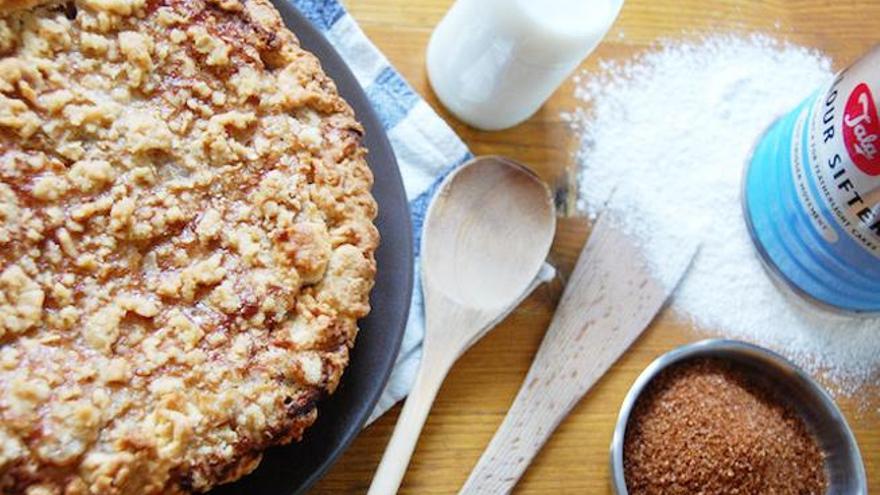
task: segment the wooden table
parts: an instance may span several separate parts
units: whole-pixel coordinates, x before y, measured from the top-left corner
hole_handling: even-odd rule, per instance
[[[456,493],[504,416],[528,368],[560,296],[563,282],[559,280],[539,289],[505,321],[464,356],[453,369],[438,396],[401,489],[402,494]],[[559,191],[565,205],[550,260],[566,276],[588,234],[588,222],[572,211],[573,138],[558,115],[576,106],[570,83],[561,88],[537,115],[516,128],[500,132],[479,132],[458,122],[440,106],[429,87],[424,68],[424,51],[431,32],[453,0],[344,0],[347,7],[366,32],[409,81],[454,128],[476,154],[502,154],[528,164]],[[877,31],[880,3],[875,0],[842,1],[818,0],[626,0],[623,11],[603,44],[582,66],[587,69],[595,68],[600,59],[621,59],[645,49],[658,38],[692,36],[718,31],[763,32],[821,50],[832,56],[839,69],[879,40]],[[670,349],[706,335],[676,321],[666,313],[657,320],[561,425],[517,487],[516,493],[592,494],[610,493],[608,451],[617,411],[630,384],[651,360]],[[397,418],[399,406],[364,431],[316,488],[313,493],[365,493]],[[862,411],[853,401],[839,401],[860,444],[869,478],[869,492],[880,492],[880,413],[877,405]]]

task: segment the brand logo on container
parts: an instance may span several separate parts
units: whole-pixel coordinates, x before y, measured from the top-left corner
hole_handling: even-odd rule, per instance
[[[858,84],[848,98],[843,119],[843,136],[846,148],[850,157],[860,170],[869,175],[874,176],[880,175],[880,122],[878,122],[878,114],[871,91],[866,83]]]

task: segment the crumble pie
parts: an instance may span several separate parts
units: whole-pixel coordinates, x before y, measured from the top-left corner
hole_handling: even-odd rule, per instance
[[[303,50],[267,0],[0,0],[0,493],[67,494],[192,493],[234,480],[255,469],[264,448],[297,440],[316,418],[316,401],[336,388],[357,332],[357,320],[368,313],[378,240],[371,174],[365,163],[361,127],[314,56]]]

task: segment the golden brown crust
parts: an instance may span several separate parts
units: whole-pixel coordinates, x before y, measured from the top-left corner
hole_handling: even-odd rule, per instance
[[[47,3],[51,3],[47,0],[0,0],[0,13],[5,14],[18,10],[28,9],[40,4]]]
[[[267,0],[82,0],[33,4],[0,0],[0,493],[61,494],[189,493],[203,491],[251,472],[265,447],[297,440],[317,416],[316,402],[336,388],[357,332],[357,319],[368,313],[378,235],[372,221],[376,213],[359,125],[314,56],[303,50]]]

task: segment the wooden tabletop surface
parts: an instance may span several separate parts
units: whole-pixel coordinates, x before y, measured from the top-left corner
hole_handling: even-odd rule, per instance
[[[441,390],[423,432],[400,492],[418,494],[457,492],[503,418],[526,373],[559,298],[563,282],[558,280],[541,288],[456,364]],[[621,14],[603,44],[582,64],[584,69],[595,69],[600,59],[623,59],[647,48],[659,38],[678,38],[722,31],[745,33],[758,31],[821,50],[832,57],[838,69],[879,41],[880,2],[873,0],[843,1],[807,0],[627,0]],[[422,96],[451,124],[475,154],[501,154],[526,163],[563,195],[572,189],[574,139],[559,114],[576,107],[570,82],[563,86],[536,116],[515,128],[499,132],[481,132],[461,124],[440,106],[427,83],[423,54],[430,34],[453,0],[343,0],[367,34]],[[652,359],[677,346],[709,335],[676,321],[671,314],[663,314],[616,364],[561,425],[518,485],[515,493],[594,494],[610,493],[608,451],[618,409],[633,380]],[[364,431],[312,492],[332,494],[366,492],[399,413],[399,405]],[[838,399],[861,447],[869,480],[869,493],[880,493],[880,414],[876,400],[871,407],[858,406],[865,401]],[[550,261],[560,269],[562,280],[570,270],[589,232],[587,220],[564,207]],[[569,206],[575,196],[568,194]]]

